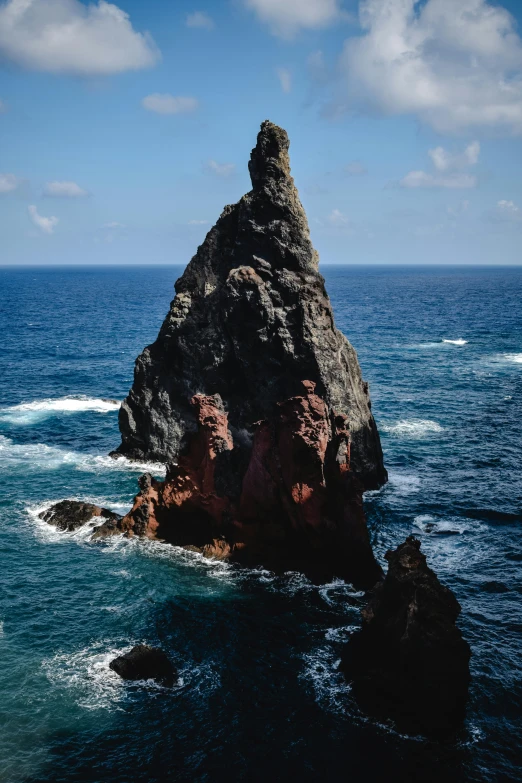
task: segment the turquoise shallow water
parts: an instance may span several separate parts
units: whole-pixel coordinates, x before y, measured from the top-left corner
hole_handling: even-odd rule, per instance
[[[123,399],[129,388],[135,356],[154,338],[172,296],[172,285],[181,268],[0,269],[0,526],[1,620],[0,777],[1,781],[109,781],[335,780],[519,781],[521,747],[522,437],[522,269],[323,268],[338,324],[357,349],[381,434],[391,482],[365,502],[378,557],[412,531],[419,536],[430,563],[463,604],[461,627],[473,650],[473,682],[468,722],[460,741],[446,745],[400,736],[360,715],[337,668],[341,646],[358,625],[362,595],[340,581],[314,587],[298,573],[277,577],[262,569],[242,571],[157,544],[118,539],[90,544],[85,531],[62,535],[37,519],[37,510],[63,497],[88,498],[120,510],[129,508],[142,467],[109,459],[106,455],[118,442],[117,407],[103,398]],[[142,641],[168,648],[181,674],[175,689],[123,683],[107,667],[112,655]]]

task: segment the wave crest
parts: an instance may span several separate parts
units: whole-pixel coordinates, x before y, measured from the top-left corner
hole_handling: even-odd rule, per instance
[[[439,424],[433,420],[421,419],[401,419],[394,423],[390,422],[381,424],[380,427],[381,430],[396,437],[417,438],[423,438],[430,434],[443,432],[444,428]]]
[[[119,410],[121,404],[118,400],[103,398],[94,398],[81,395],[51,399],[51,398],[23,403],[8,407],[0,410],[0,421],[21,426],[27,426],[54,415],[61,414],[68,415],[83,412],[92,412],[104,414]]]
[[[166,467],[161,463],[132,461],[123,456],[113,457],[75,452],[40,443],[16,444],[8,437],[0,435],[0,468],[10,470],[19,468],[25,472],[36,470],[56,470],[68,466],[77,470],[94,473],[102,473],[108,471],[149,472],[156,476],[165,476]]]

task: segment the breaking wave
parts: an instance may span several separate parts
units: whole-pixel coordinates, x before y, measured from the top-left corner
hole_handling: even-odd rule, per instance
[[[340,662],[339,655],[329,646],[323,646],[303,655],[304,668],[299,678],[310,683],[313,689],[316,702],[324,709],[331,712],[345,714],[347,707],[347,698],[351,691],[351,686],[347,681],[344,675],[339,669]]]
[[[385,432],[397,437],[418,438],[422,438],[430,434],[443,432],[444,428],[435,421],[424,419],[403,419],[393,423],[384,423],[380,425],[381,431]]]
[[[63,497],[41,503],[26,506],[25,510],[29,521],[38,539],[46,543],[76,542],[81,543],[89,542],[93,532],[93,527],[106,521],[101,517],[94,517],[73,531],[67,531],[59,530],[53,525],[40,518],[40,514],[47,510],[52,506],[67,498]],[[131,505],[93,497],[85,496],[81,497],[70,497],[66,499],[82,501],[112,510],[116,513],[123,515],[130,510]]]
[[[451,344],[459,346],[467,345],[468,341],[461,338],[457,339],[443,339],[442,342],[447,344]]]
[[[0,409],[0,421],[22,426],[30,425],[57,414],[70,414],[89,411],[104,414],[119,410],[121,404],[118,400],[102,398],[93,398],[82,395],[50,399],[46,399],[23,403]]]
[[[109,668],[109,664],[115,657],[127,653],[134,645],[126,642],[122,647],[108,640],[102,640],[73,653],[59,653],[43,661],[42,667],[49,681],[53,686],[71,691],[77,705],[88,710],[122,710],[120,704],[146,689],[151,698],[167,695],[171,698],[173,692],[179,692],[189,688],[192,693],[207,694],[221,685],[219,675],[210,664],[205,662],[195,665],[186,664],[179,668],[177,683],[172,687],[163,686],[151,680],[141,681],[125,681]]]
[[[68,466],[77,470],[94,473],[102,473],[109,470],[114,471],[149,472],[157,476],[165,476],[166,467],[162,463],[133,461],[121,456],[113,458],[108,456],[88,454],[66,450],[40,443],[16,444],[10,438],[0,435],[0,469],[21,469],[25,472],[29,471],[56,470]]]

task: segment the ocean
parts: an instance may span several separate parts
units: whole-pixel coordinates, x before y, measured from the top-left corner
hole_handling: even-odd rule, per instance
[[[0,268],[0,660],[0,778],[3,783],[178,781],[444,781],[520,781],[522,757],[522,268],[322,267],[338,325],[355,347],[370,390],[390,478],[384,489],[366,495],[365,504],[374,547],[382,563],[385,551],[415,533],[440,580],[454,591],[463,608],[459,624],[472,649],[472,681],[468,717],[462,736],[447,744],[399,734],[359,713],[338,666],[344,643],[359,625],[364,596],[340,580],[316,587],[297,572],[276,576],[262,567],[245,571],[158,543],[118,538],[90,543],[87,530],[61,534],[38,518],[39,510],[62,498],[87,499],[122,512],[130,507],[141,471],[162,474],[162,465],[138,465],[106,456],[119,442],[117,404],[130,390],[135,357],[156,337],[182,267]],[[162,646],[172,657],[180,676],[173,689],[121,681],[107,666],[112,657],[141,642]]]

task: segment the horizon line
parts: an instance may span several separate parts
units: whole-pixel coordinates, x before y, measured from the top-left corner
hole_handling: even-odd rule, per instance
[[[328,267],[385,268],[487,268],[492,269],[522,268],[522,261],[518,263],[505,264],[471,263],[417,263],[409,262],[397,263],[393,262],[373,263],[338,263],[332,262],[320,263],[319,267]],[[155,268],[186,267],[191,262],[132,263],[62,263],[48,264],[22,263],[0,264],[0,270],[24,268],[26,269],[73,268]]]

